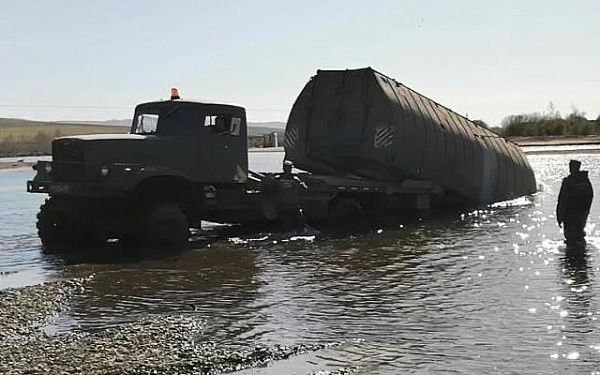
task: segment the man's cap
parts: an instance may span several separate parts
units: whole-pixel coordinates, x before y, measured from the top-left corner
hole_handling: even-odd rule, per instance
[[[570,160],[569,162],[569,166],[573,166],[577,168],[579,168],[581,166],[581,162],[577,160]]]
[[[292,161],[288,160],[284,160],[283,165],[284,167],[287,166],[293,167],[293,165]]]

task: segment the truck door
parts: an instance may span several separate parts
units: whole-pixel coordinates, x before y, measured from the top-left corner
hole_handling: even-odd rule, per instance
[[[217,110],[215,111],[207,112],[204,118],[204,124],[199,141],[198,151],[200,160],[202,180],[213,183],[245,183],[247,178],[248,165],[247,156],[247,141],[244,130],[245,126],[244,120],[241,116]]]

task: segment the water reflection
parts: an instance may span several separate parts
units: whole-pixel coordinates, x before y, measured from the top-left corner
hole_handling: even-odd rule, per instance
[[[592,344],[589,335],[596,327],[594,312],[592,310],[592,302],[595,298],[591,282],[594,276],[593,272],[591,254],[597,251],[595,247],[587,245],[588,247],[582,246],[576,247],[572,246],[561,248],[564,252],[560,258],[559,266],[560,266],[559,274],[561,279],[561,295],[557,296],[555,300],[557,313],[559,317],[559,324],[556,330],[556,352],[550,357],[559,361],[560,371],[565,371],[574,364],[567,364],[561,361],[579,361],[576,365],[582,371],[594,361],[589,348]]]
[[[588,273],[593,271],[589,265],[589,252],[593,252],[596,248],[589,246],[579,246],[573,247],[569,246],[565,248],[564,256],[561,258],[563,267],[562,270],[566,280],[569,280],[569,284],[572,284],[589,287],[589,277]]]
[[[595,250],[594,248],[578,247],[566,247],[560,263],[561,267],[563,296],[565,297],[566,307],[567,313],[561,314],[569,317],[572,322],[579,320],[589,320],[590,307],[590,303],[593,299],[590,281],[593,276],[593,270],[590,266],[590,256],[588,252]]]
[[[216,315],[223,325],[235,324],[240,315],[244,315],[257,291],[255,255],[246,249],[224,248],[215,246],[209,249],[190,251],[175,256],[144,260],[132,263],[80,264],[64,268],[60,276],[67,278],[93,276],[86,284],[85,291],[73,300],[68,325],[54,327],[53,331],[63,331],[67,329],[92,329],[114,324],[134,321],[149,314],[194,314],[204,317]]]

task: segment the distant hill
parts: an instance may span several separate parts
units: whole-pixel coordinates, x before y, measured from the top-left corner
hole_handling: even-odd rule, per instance
[[[50,147],[52,139],[63,136],[86,134],[123,133],[127,132],[128,128],[121,126],[99,125],[94,125],[84,122],[46,122],[7,118],[0,118],[0,156],[11,156],[42,155],[50,153]]]
[[[59,133],[62,135],[87,134],[109,133],[113,132],[120,133],[124,133],[128,131],[121,126],[99,125],[94,125],[84,122],[50,122],[26,120],[22,119],[4,118],[0,118],[0,141],[9,136],[14,138],[25,137],[41,132],[46,132]]]
[[[253,134],[254,135],[257,131],[264,132],[259,134],[264,134],[268,133],[272,131],[280,131],[285,129],[286,123],[284,122],[270,121],[272,122],[248,122],[248,126]],[[119,126],[130,127],[132,120],[130,119],[111,119],[113,120],[97,121],[58,121],[58,123],[69,124],[82,124],[87,125],[110,126]]]
[[[70,124],[81,124],[87,125],[110,126],[116,126],[131,127],[132,121],[131,119],[110,119],[112,120],[98,121],[58,121],[59,123]]]
[[[22,127],[23,130],[30,130],[34,127],[40,126],[47,127],[49,126],[58,127],[65,130],[75,129],[80,126],[84,126],[81,130],[89,130],[93,133],[103,132],[107,129],[94,128],[97,127],[112,127],[111,131],[117,129],[119,133],[123,132],[119,127],[131,127],[131,119],[117,119],[101,121],[38,121],[10,118],[0,118],[0,129],[5,129],[12,128],[12,130],[17,131],[16,127]],[[252,135],[269,133],[273,131],[282,132],[285,130],[286,123],[273,121],[271,122],[248,122],[249,131]],[[47,128],[42,129],[47,131]]]
[[[283,140],[285,129],[286,124],[282,122],[248,122],[248,136],[258,136],[273,133],[271,132],[276,132],[279,140]]]
[[[273,122],[248,122],[248,135],[253,136],[257,136],[267,134],[274,132],[278,133],[279,139],[282,139],[286,124],[287,123],[271,121]],[[98,126],[120,126],[129,128],[131,125],[131,120],[127,119],[114,119],[116,120],[96,121],[61,121],[58,123],[65,124],[89,125]]]
[[[50,153],[51,140],[57,137],[64,136],[84,134],[127,133],[131,124],[131,119],[120,119],[101,121],[54,121],[48,122],[9,118],[0,118],[0,156],[17,156],[46,154]],[[248,132],[249,136],[258,136],[276,132],[279,140],[283,139],[285,126],[285,122],[249,122]]]
[[[251,127],[269,128],[273,128],[281,130],[284,130],[286,126],[286,122],[277,122],[274,121],[270,122],[248,122],[248,127],[253,128]]]

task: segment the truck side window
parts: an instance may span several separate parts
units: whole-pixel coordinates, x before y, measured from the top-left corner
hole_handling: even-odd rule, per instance
[[[214,115],[205,115],[204,126],[207,127],[213,127],[213,131],[220,134],[227,134],[235,136],[239,136],[241,132],[241,127],[242,119],[239,117],[233,117],[228,114],[218,114]]]
[[[228,126],[226,126],[226,121],[229,116],[221,114],[218,114],[214,115],[207,115],[205,116],[204,125],[206,127],[214,127],[213,130],[217,132],[221,132],[226,131],[228,130]]]
[[[204,126],[213,126],[216,124],[216,120],[217,116],[213,115],[206,115],[205,117]]]
[[[231,119],[230,130],[230,134],[235,136],[239,136],[241,131],[241,118],[237,117],[232,117]]]

